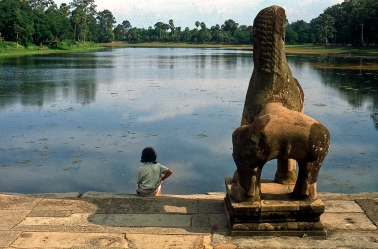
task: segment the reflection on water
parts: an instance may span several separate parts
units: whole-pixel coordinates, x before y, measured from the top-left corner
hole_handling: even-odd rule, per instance
[[[158,153],[158,161],[172,169],[174,174],[164,185],[163,192],[182,194],[215,191],[224,191],[223,178],[232,175],[235,168],[231,155],[232,151],[231,133],[239,125],[246,91],[253,67],[251,52],[225,50],[197,49],[124,48],[85,53],[18,57],[0,60],[0,138],[2,142],[0,146],[0,191],[30,193],[78,191],[101,191],[134,193],[134,179],[139,163],[141,150],[146,146],[154,146]],[[377,71],[357,68],[359,64],[374,65],[375,60],[318,56],[287,56],[294,75],[300,82],[305,92],[305,113],[325,124],[331,133],[331,150],[321,169],[318,184],[319,191],[344,192],[378,191],[376,180],[378,173],[376,148],[378,144],[377,118],[378,114],[378,96]],[[276,162],[270,162],[264,168],[262,177],[273,178]]]
[[[321,82],[327,87],[336,88],[338,97],[346,101],[354,108],[359,108],[363,107],[370,111],[374,126],[378,129],[377,111],[378,109],[378,61],[376,58],[351,57],[347,57],[339,55],[332,55],[328,56],[289,56],[288,61],[298,67],[304,66],[305,65],[314,68],[321,77]]]

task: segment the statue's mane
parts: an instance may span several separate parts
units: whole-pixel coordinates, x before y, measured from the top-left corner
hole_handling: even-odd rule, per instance
[[[304,98],[303,91],[299,83],[293,76],[287,61],[285,51],[285,29],[286,17],[285,10],[278,6],[271,6],[260,11],[254,21],[254,34],[253,55],[254,67],[247,92],[241,123],[243,125],[252,123],[258,117],[261,110],[266,104],[279,102],[288,109],[298,111],[302,111]]]
[[[284,50],[285,28],[286,15],[284,9],[277,6],[273,6],[263,9],[255,18],[253,27],[254,33],[254,60],[255,68],[257,68],[268,73],[281,72],[283,63],[282,62],[282,58],[285,58]],[[283,49],[277,49],[277,47],[281,47]]]

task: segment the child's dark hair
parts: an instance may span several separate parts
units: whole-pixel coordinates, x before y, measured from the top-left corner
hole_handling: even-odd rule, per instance
[[[145,163],[148,162],[152,162],[154,164],[158,163],[156,161],[157,155],[155,151],[152,147],[147,147],[143,149],[141,157],[141,162]]]

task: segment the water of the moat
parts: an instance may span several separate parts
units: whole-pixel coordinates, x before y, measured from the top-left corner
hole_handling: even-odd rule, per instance
[[[174,173],[164,184],[163,193],[183,194],[225,191],[223,179],[233,174],[235,167],[232,157],[231,133],[239,125],[246,92],[253,67],[252,53],[245,51],[221,50],[214,49],[122,48],[92,52],[15,57],[0,60],[0,192],[36,193],[73,191],[77,192],[96,191],[134,193],[136,171],[139,165],[141,150],[146,146],[153,146],[158,154],[158,161],[172,169]],[[326,125],[331,134],[331,149],[320,171],[318,182],[318,191],[353,193],[378,190],[378,71],[377,60],[360,57],[356,58],[335,56],[289,56],[288,60],[294,76],[298,79],[305,93],[305,113]],[[272,179],[276,168],[275,161],[271,161],[263,168],[263,177]]]

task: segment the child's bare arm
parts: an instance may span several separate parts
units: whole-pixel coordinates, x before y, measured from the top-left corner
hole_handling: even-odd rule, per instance
[[[170,169],[169,168],[163,177],[162,177],[161,181],[163,181],[169,177],[172,173],[172,170]]]

